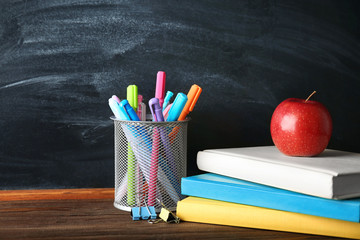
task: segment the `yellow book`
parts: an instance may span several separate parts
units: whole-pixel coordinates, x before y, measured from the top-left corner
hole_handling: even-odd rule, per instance
[[[282,231],[302,233],[348,238],[360,239],[360,223],[351,222],[302,214],[251,206],[227,202],[195,197],[188,197],[178,202],[177,209],[177,215],[182,221],[187,221],[214,224],[264,229]]]

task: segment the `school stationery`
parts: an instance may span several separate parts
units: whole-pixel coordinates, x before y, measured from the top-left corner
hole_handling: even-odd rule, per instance
[[[243,227],[264,229],[282,231],[340,237],[360,239],[360,223],[339,220],[297,213],[257,207],[234,203],[195,197],[189,197],[178,202],[177,209],[177,216],[183,221],[187,221],[205,223]]]
[[[166,122],[167,120],[168,115],[170,108],[171,110],[172,104],[172,103],[168,105],[163,112],[163,115]]]
[[[115,117],[121,119],[121,112],[119,104],[112,98],[110,98],[109,100],[108,98],[108,103]]]
[[[113,95],[112,98],[113,99],[118,103],[122,102],[121,101],[116,95]]]
[[[140,120],[134,109],[131,107],[128,101],[128,100],[124,99],[126,100],[122,100],[119,105],[121,110],[122,110],[123,114],[129,116],[127,117],[131,119],[129,120],[136,121],[140,121]]]
[[[158,169],[159,148],[160,142],[160,135],[159,131],[157,127],[154,127],[153,132],[152,149],[150,165],[150,178],[148,196],[148,204],[150,205],[154,205],[155,203],[156,195],[157,187],[156,189],[156,184]],[[149,108],[152,114],[153,120],[153,121],[157,122],[158,121],[164,121],[162,114],[161,109],[158,98],[153,98],[149,100]]]
[[[360,196],[360,154],[356,153],[326,149],[323,153],[316,157],[290,157],[283,154],[278,151],[275,146],[264,146],[260,147],[231,148],[207,150],[198,152],[197,157],[197,166],[201,170],[271,186],[310,195],[327,198],[342,199],[352,198]]]
[[[174,94],[170,91],[167,91],[164,101],[163,106],[162,105],[163,111],[164,111],[167,106],[168,106],[173,95]]]
[[[177,121],[187,101],[187,96],[183,93],[179,92],[181,93],[178,93],[170,109],[168,114],[167,121]]]
[[[348,221],[360,222],[360,198],[345,200],[338,200],[322,198],[303,194],[263,185],[242,180],[211,173],[182,178],[181,185],[181,190],[183,195],[199,197],[236,203],[286,211],[312,215]]]
[[[127,99],[130,105],[134,110],[136,113],[138,106],[138,87],[135,85],[129,85],[127,88]]]
[[[159,122],[163,122],[164,120],[163,113],[162,115],[162,110],[160,106],[159,99],[157,98],[153,98],[149,100],[149,108],[152,114],[153,120],[154,121]]]
[[[131,205],[135,204],[135,167],[136,169],[135,162],[135,156],[130,146],[130,144],[128,144],[128,164],[127,166],[128,170],[127,174],[128,178],[128,188],[127,201],[129,205]],[[130,119],[136,120],[138,121],[139,119],[136,113],[136,112],[138,105],[138,89],[136,85],[129,85],[127,88],[127,99],[130,105],[123,105],[127,108],[125,108],[129,115]]]
[[[143,97],[142,95],[138,95],[138,107],[137,114],[141,121],[146,121],[146,107],[145,103],[141,102],[143,101]]]
[[[173,186],[179,186],[176,182],[177,176],[176,171],[176,167],[175,158],[173,152],[172,153],[168,135],[166,132],[166,128],[159,126],[161,127],[156,127],[155,129],[160,132],[161,141],[164,149],[166,158],[165,160],[166,164],[165,168],[171,167],[171,171],[168,171],[170,181],[172,182]],[[153,98],[149,100],[149,107],[153,117],[154,121],[161,122],[165,121],[159,104],[159,100],[157,98]],[[180,196],[181,192],[180,188],[175,187]]]
[[[164,102],[165,88],[166,79],[166,75],[165,72],[161,71],[160,70],[157,74],[156,87],[155,94],[155,98],[157,98],[159,99],[160,107],[162,107]]]
[[[188,100],[187,100],[186,104],[183,109],[178,119],[178,121],[180,121],[185,120],[186,116],[190,113],[189,112],[193,111],[193,110],[198,99],[202,91],[201,87],[197,86],[199,85],[194,84],[190,89],[187,95]]]

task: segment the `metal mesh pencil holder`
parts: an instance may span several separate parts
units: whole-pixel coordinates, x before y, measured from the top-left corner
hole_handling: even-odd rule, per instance
[[[131,121],[124,121],[114,118],[110,118],[114,120],[115,152],[115,197],[114,206],[119,209],[127,211],[131,211],[131,207],[145,206],[145,202],[148,206],[154,206],[157,212],[161,210],[161,204],[156,200],[158,199],[168,208],[172,210],[176,209],[177,202],[184,198],[181,194],[181,178],[186,176],[187,148],[187,126],[189,120],[174,122]]]

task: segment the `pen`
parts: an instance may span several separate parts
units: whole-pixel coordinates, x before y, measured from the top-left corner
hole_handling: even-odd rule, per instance
[[[190,113],[189,112],[193,111],[195,105],[202,91],[202,88],[195,84],[190,88],[190,89],[187,95],[188,100],[187,101],[178,119],[178,121],[180,121],[185,120],[186,116]]]
[[[163,112],[164,118],[166,122],[167,120],[168,114],[171,107],[172,107],[172,103],[168,105]]]
[[[120,106],[120,110],[122,111],[124,115],[126,115],[128,119],[127,120],[137,121],[141,121],[140,120],[134,109],[131,107],[128,101],[128,100],[124,99],[126,100],[122,100],[119,105]]]
[[[122,102],[121,101],[116,95],[113,95],[112,98],[113,99],[118,103]]]
[[[165,86],[166,80],[166,76],[165,72],[161,71],[160,70],[157,74],[156,87],[155,94],[155,98],[158,98],[159,100],[160,107],[162,107],[164,102]]]
[[[131,147],[129,143],[128,144],[128,158],[127,171],[128,183],[127,202],[130,206],[135,204],[135,194],[136,190],[135,185],[136,178],[135,177],[135,171],[136,167],[135,166],[136,162],[135,160],[135,156]],[[128,113],[130,118],[137,119],[135,118],[139,119],[136,113],[136,112],[138,105],[138,87],[135,85],[129,85],[127,88],[127,98],[129,105],[128,103],[127,105],[125,101],[124,107],[125,109]]]
[[[172,98],[173,94],[171,91],[167,91],[164,101],[163,106],[162,105],[163,111],[164,111],[170,102],[171,98]]]
[[[171,149],[169,138],[166,132],[166,129],[161,126],[154,128],[154,131],[159,131],[162,144],[163,145],[166,157],[164,161],[160,161],[160,162],[167,170],[169,165],[171,169],[171,171],[166,171],[166,172],[169,176],[169,180],[176,190],[177,193],[180,197],[181,191],[181,190],[179,186],[176,181],[177,177],[175,158]],[[149,107],[153,117],[154,121],[161,122],[165,121],[164,120],[162,110],[159,104],[159,100],[156,98],[152,98],[149,102]],[[157,156],[160,157],[162,156]]]
[[[119,104],[112,98],[110,98],[109,100],[108,98],[108,103],[115,117],[121,119],[121,115],[120,111],[121,112]]]
[[[149,100],[149,108],[153,117],[153,121],[159,122],[163,122],[164,120],[164,119],[161,107],[160,106],[159,99],[157,98],[153,98]]]
[[[187,96],[183,93],[179,92],[181,93],[178,93],[170,109],[168,114],[167,121],[177,121],[187,101]]]
[[[146,121],[146,105],[142,102],[143,100],[143,96],[139,94],[138,97],[138,107],[137,114],[141,121]]]
[[[156,194],[157,188],[156,184],[158,171],[159,153],[160,139],[159,132],[157,127],[154,127],[153,132],[152,151],[151,155],[150,168],[150,178],[148,194],[148,204],[152,206],[155,204]],[[153,118],[153,121],[157,122],[158,121],[164,121],[164,120],[158,98],[153,98],[149,100],[149,108]]]

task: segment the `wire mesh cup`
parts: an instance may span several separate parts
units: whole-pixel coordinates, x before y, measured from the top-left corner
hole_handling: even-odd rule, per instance
[[[147,205],[155,207],[156,211],[160,210],[161,206],[157,199],[161,201],[165,206],[171,210],[175,210],[178,201],[184,198],[181,194],[181,178],[186,176],[187,150],[187,127],[189,119],[184,121],[170,122],[134,121],[124,121],[114,118],[110,118],[114,120],[115,140],[115,197],[114,206],[119,209],[127,211],[131,211],[131,207],[138,207]]]

